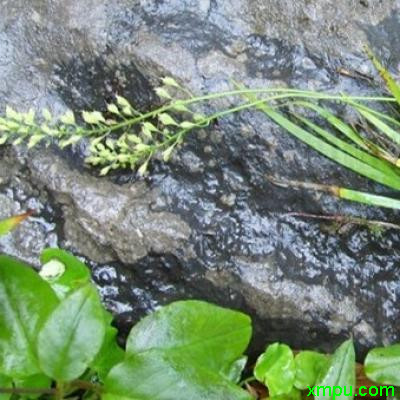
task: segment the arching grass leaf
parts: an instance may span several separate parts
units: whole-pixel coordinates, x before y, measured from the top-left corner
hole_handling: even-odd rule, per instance
[[[24,220],[30,216],[31,214],[32,216],[33,211],[28,211],[28,212],[15,216],[5,219],[0,221],[0,236],[4,235],[8,233]]]

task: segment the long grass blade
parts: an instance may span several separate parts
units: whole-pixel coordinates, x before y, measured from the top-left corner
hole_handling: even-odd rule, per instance
[[[341,150],[342,150],[354,157],[367,164],[374,168],[379,170],[386,174],[393,176],[395,178],[399,177],[398,176],[389,163],[381,160],[378,158],[373,156],[366,152],[355,147],[332,134],[328,130],[323,129],[306,118],[299,115],[295,115],[296,118],[313,130],[319,135],[332,144]]]
[[[390,175],[390,176],[353,157],[331,145],[313,135],[304,129],[295,124],[278,112],[275,111],[264,103],[257,104],[257,108],[264,112],[267,116],[294,136],[302,141],[328,158],[357,173],[384,185],[399,190],[400,188],[400,177]]]
[[[0,236],[7,234],[7,233],[16,228],[16,226],[22,222],[24,220],[33,214],[33,210],[30,210],[26,212],[25,213],[8,218],[0,221]]]
[[[255,106],[263,112],[279,125],[285,129],[294,136],[322,154],[345,167],[357,173],[382,184],[397,190],[400,189],[400,177],[389,176],[379,170],[375,169],[340,150],[313,135],[304,129],[296,125],[281,114],[275,111],[265,103],[259,103]],[[256,96],[249,94],[243,95],[248,99],[252,101],[256,100]]]
[[[352,127],[341,120],[326,109],[319,106],[313,103],[302,101],[297,101],[293,104],[301,105],[300,106],[311,109],[317,113],[348,138],[358,145],[363,148],[367,148],[365,144],[364,139],[355,131],[354,131]]]
[[[381,120],[376,116],[370,113],[370,112],[359,108],[358,111],[361,115],[378,129],[394,142],[399,145],[400,145],[400,134],[391,127]]]
[[[270,175],[265,178],[275,185],[285,188],[292,188],[309,190],[327,193],[336,197],[369,205],[389,208],[396,209],[400,209],[400,200],[384,196],[372,194],[365,192],[358,191],[333,185],[320,184],[293,180],[287,180],[275,177],[275,176]]]
[[[375,67],[385,82],[389,90],[396,99],[398,104],[400,105],[400,87],[394,79],[387,69],[385,69],[378,59],[375,56],[368,47],[365,47],[365,50],[373,63]]]
[[[339,188],[339,196],[340,198],[365,204],[375,206],[396,209],[400,210],[400,200],[384,196],[377,195],[364,192],[357,191],[345,188]]]

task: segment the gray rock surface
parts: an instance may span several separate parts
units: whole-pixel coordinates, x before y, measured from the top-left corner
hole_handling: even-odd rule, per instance
[[[104,298],[126,328],[151,308],[179,298],[203,298],[251,312],[257,334],[256,347],[268,340],[285,340],[296,346],[330,348],[352,332],[361,351],[374,344],[399,340],[399,233],[391,231],[378,238],[365,229],[355,228],[341,234],[327,230],[321,223],[287,216],[288,211],[349,214],[398,221],[398,214],[333,200],[329,197],[274,187],[265,178],[267,173],[309,181],[337,183],[378,192],[384,190],[328,161],[286,134],[256,112],[247,112],[223,120],[205,132],[193,133],[170,164],[154,163],[149,178],[140,181],[131,171],[122,171],[110,178],[101,178],[82,166],[83,148],[62,152],[55,149],[30,151],[2,148],[0,155],[0,217],[32,207],[39,213],[10,236],[0,239],[0,250],[37,265],[41,248],[58,245],[70,249],[90,262]],[[102,108],[116,92],[129,98],[141,108],[148,108],[157,101],[151,89],[162,75],[173,76],[198,94],[227,89],[231,78],[251,86],[289,85],[304,88],[366,93],[378,90],[366,81],[338,75],[337,67],[373,76],[375,72],[361,51],[366,42],[397,72],[399,60],[400,1],[367,0],[270,0],[170,0],[150,1],[118,0],[111,2],[103,0],[2,0],[0,23],[0,107],[10,104],[20,109],[46,106],[58,113],[65,109]],[[211,107],[227,105],[223,100]]]

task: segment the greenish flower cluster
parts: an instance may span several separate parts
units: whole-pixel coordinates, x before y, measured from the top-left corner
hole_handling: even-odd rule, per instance
[[[180,95],[188,95],[187,91],[179,86],[173,78],[163,78],[163,85],[155,90],[159,97],[165,101],[164,105],[152,111],[143,114],[134,108],[126,98],[117,95],[114,103],[108,104],[106,112],[94,111],[82,111],[81,116],[84,124],[78,123],[73,112],[69,110],[63,115],[58,117],[53,116],[48,109],[44,109],[39,117],[32,109],[25,113],[16,111],[7,105],[5,116],[0,119],[0,145],[7,143],[18,145],[26,141],[29,148],[42,144],[46,145],[55,144],[62,148],[73,145],[84,139],[89,141],[89,153],[85,160],[88,164],[101,167],[99,175],[106,175],[111,170],[122,168],[130,168],[136,170],[142,175],[146,174],[150,160],[155,157],[162,157],[164,161],[168,161],[176,147],[181,144],[186,133],[193,128],[207,125],[209,121],[206,117],[191,111],[186,103],[192,103],[192,99],[173,99],[169,92],[171,88]]]

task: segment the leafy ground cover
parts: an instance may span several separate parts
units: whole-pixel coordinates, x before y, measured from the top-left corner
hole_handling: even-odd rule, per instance
[[[40,271],[6,255],[0,255],[0,400],[21,399],[189,400],[245,400],[269,398],[275,400],[300,400],[302,396],[312,395],[315,386],[336,388],[353,387],[353,395],[338,394],[337,389],[314,396],[319,399],[347,398],[352,400],[358,383],[366,389],[374,385],[400,385],[400,345],[372,349],[367,355],[362,372],[357,372],[354,347],[351,337],[339,346],[332,355],[308,350],[295,352],[287,344],[271,343],[255,362],[247,360],[246,351],[252,336],[251,318],[243,313],[198,300],[178,301],[162,307],[144,318],[132,328],[125,344],[121,346],[117,339],[118,331],[112,324],[113,317],[103,306],[96,288],[92,282],[89,268],[77,258],[61,249],[50,248],[42,251]]]

